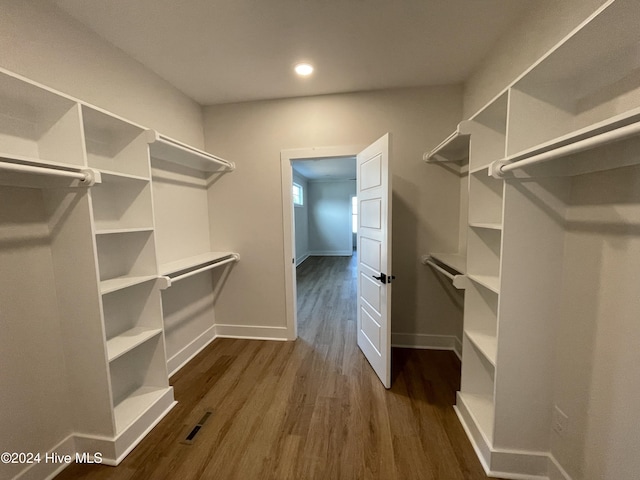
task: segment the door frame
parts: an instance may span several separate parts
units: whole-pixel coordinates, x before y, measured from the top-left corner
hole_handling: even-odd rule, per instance
[[[283,228],[284,250],[283,248],[285,291],[286,334],[288,340],[295,340],[297,336],[297,299],[295,253],[295,231],[293,227],[294,220],[292,190],[291,186],[293,181],[292,161],[317,158],[321,159],[337,157],[354,157],[364,149],[367,145],[351,145],[347,146],[312,147],[281,150],[281,176],[282,198]]]

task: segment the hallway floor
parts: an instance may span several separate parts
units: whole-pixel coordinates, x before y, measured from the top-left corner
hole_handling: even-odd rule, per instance
[[[171,379],[178,404],[118,467],[95,465],[71,465],[56,479],[159,479],[274,480],[287,479],[474,480],[487,478],[452,408],[459,383],[460,362],[453,352],[443,351],[393,349],[394,384],[386,391],[356,345],[356,257],[311,257],[298,268],[298,340],[293,342],[217,339]],[[190,444],[183,441],[207,412],[212,412]]]

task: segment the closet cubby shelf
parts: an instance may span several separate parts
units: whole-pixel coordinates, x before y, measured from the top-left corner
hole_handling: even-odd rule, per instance
[[[147,130],[147,136],[151,157],[156,158],[183,166],[188,168],[206,172],[231,171],[235,170],[235,163],[190,146],[183,143],[160,134],[153,130]]]
[[[150,182],[150,177],[141,176],[103,169],[99,169],[99,171],[103,177],[106,177],[105,180],[109,180],[109,177],[116,181],[120,179],[144,182]]]
[[[172,283],[205,271],[233,262],[239,261],[240,255],[233,252],[210,252],[203,254],[160,265],[160,274],[168,278]]]
[[[162,329],[158,328],[135,327],[117,336],[112,338],[107,341],[107,355],[110,362],[154,337],[162,332]]]
[[[122,433],[144,415],[151,411],[154,405],[159,405],[163,411],[177,404],[173,399],[173,387],[165,387],[141,386],[131,393],[124,399],[114,406],[114,413],[116,428],[116,432]]]
[[[447,162],[468,162],[469,158],[469,144],[471,132],[469,121],[461,121],[458,125],[455,131],[433,149],[429,152],[425,152],[423,156],[423,160],[428,163]]]
[[[155,275],[147,275],[145,276],[128,276],[115,278],[101,281],[100,284],[100,291],[102,295],[110,293],[133,286],[159,278]]]
[[[477,349],[494,367],[496,366],[497,344],[497,337],[491,334],[479,331],[469,330],[465,330],[466,335],[470,341]]]
[[[475,228],[494,230],[502,230],[502,225],[499,223],[492,223],[488,222],[484,223],[480,222],[470,222],[469,225],[470,227]]]
[[[489,167],[489,174],[495,178],[504,178],[509,172],[557,160],[570,158],[617,142],[621,142],[630,138],[640,136],[640,110],[638,108],[625,113],[568,134],[559,137],[492,163]],[[631,162],[627,159],[625,164],[618,163],[603,155],[596,155],[595,157],[587,158],[584,166],[576,165],[573,170],[567,169],[557,172],[563,175],[574,175],[588,173],[640,163],[640,159],[636,155]]]
[[[458,400],[457,405],[459,409],[461,405],[468,414],[484,439],[486,445],[492,445],[493,441],[493,430],[495,414],[495,409],[492,396],[488,395],[484,395],[458,392]]]
[[[90,168],[85,168],[63,163],[53,162],[16,155],[0,154],[0,184],[37,188],[43,188],[92,186],[102,181],[100,172]]]
[[[139,228],[127,228],[105,229],[97,229],[95,232],[96,235],[105,235],[118,234],[129,233],[148,232],[152,232],[154,228],[150,227],[141,227]]]
[[[500,288],[500,284],[499,277],[495,276],[483,275],[467,274],[467,277],[471,280],[488,289],[494,292],[499,294]]]

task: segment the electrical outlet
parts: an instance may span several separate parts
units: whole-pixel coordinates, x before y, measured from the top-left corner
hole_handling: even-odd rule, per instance
[[[555,433],[561,436],[566,435],[568,427],[568,417],[558,406],[554,406],[552,422],[552,427]]]

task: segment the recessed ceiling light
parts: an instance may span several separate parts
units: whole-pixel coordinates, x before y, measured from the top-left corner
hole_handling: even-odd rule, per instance
[[[312,74],[314,69],[313,66],[307,63],[300,63],[296,65],[295,66],[295,72],[300,76],[308,76]]]

